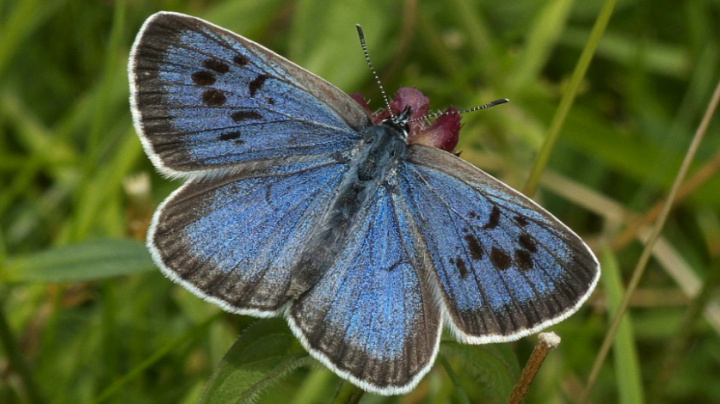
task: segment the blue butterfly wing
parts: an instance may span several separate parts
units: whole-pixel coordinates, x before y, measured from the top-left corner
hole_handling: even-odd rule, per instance
[[[529,199],[466,162],[447,152],[419,145],[411,145],[407,160],[400,170],[398,191],[413,214],[417,237],[428,249],[448,323],[460,339],[472,343],[483,343],[509,341],[534,333],[567,317],[588,297],[599,277],[599,266],[593,254],[580,238],[549,213]]]
[[[347,231],[350,236],[343,247],[338,250],[334,264],[314,286],[292,304],[287,314],[291,327],[303,344],[313,355],[338,374],[367,390],[382,394],[400,394],[410,391],[431,367],[437,352],[441,327],[441,317],[432,288],[424,271],[423,254],[415,244],[409,225],[408,216],[396,211],[391,190],[382,186],[375,189],[372,197],[353,221],[354,225]]]
[[[408,156],[387,171],[393,173],[366,191],[356,180],[364,133],[372,124],[364,109],[337,88],[256,43],[192,16],[163,12],[148,18],[133,46],[129,68],[133,118],[145,150],[157,168],[165,174],[190,179],[161,205],[154,217],[148,236],[149,249],[163,272],[193,292],[233,312],[262,316],[285,314],[293,330],[307,349],[335,372],[366,389],[387,395],[408,392],[432,366],[438,348],[443,315],[462,340],[477,343],[511,340],[532,333],[569,315],[586,299],[600,274],[594,256],[575,234],[533,202],[449,153],[415,144],[408,147]],[[370,192],[371,196],[346,211],[343,199]],[[358,212],[339,221],[334,219],[349,211]],[[379,152],[364,164],[363,176]]]
[[[261,316],[277,315],[290,299],[286,293],[290,284],[292,270],[309,235],[322,215],[348,166],[327,158],[266,169],[261,173],[234,175],[209,179],[189,181],[170,196],[156,212],[148,236],[148,245],[153,257],[166,275],[198,295],[232,312]]]
[[[158,169],[167,175],[179,177],[195,177],[270,162],[294,161],[310,156],[334,153],[351,148],[359,140],[358,130],[371,124],[368,116],[358,104],[336,87],[267,49],[238,35],[199,19],[177,13],[161,12],[148,18],[137,37],[131,53],[129,72],[131,83],[131,103],[134,121],[144,147]]]

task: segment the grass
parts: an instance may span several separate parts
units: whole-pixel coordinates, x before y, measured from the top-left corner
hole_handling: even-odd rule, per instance
[[[387,90],[415,86],[431,98],[433,108],[470,107],[503,97],[511,98],[508,105],[463,116],[462,157],[520,189],[531,176],[535,198],[588,241],[601,258],[605,275],[593,297],[579,312],[553,329],[564,341],[549,356],[530,389],[527,402],[577,402],[585,389],[615,308],[619,306],[650,231],[673,184],[720,75],[719,2],[711,0],[689,2],[626,0],[617,3],[595,49],[589,40],[606,1],[551,0],[417,2],[233,1],[151,1],[79,2],[0,1],[0,344],[0,402],[180,402],[254,399],[258,402],[330,402],[341,381],[306,356],[283,322],[228,315],[165,279],[152,263],[141,241],[153,208],[179,184],[157,176],[143,152],[130,120],[126,66],[130,44],[145,18],[156,11],[166,9],[197,15],[262,43],[349,92],[361,92],[379,109],[380,95],[360,51],[354,24],[363,24],[371,55]],[[709,127],[657,242],[613,345],[588,396],[593,402],[720,402],[720,388],[714,381],[720,370],[720,307],[718,300],[720,245],[720,128],[716,119]],[[532,337],[510,344],[467,346],[444,339],[440,360],[418,388],[406,397],[361,396],[362,403],[504,402],[536,340]],[[585,74],[572,76],[583,54],[590,59]],[[558,134],[557,142],[542,149],[550,132]],[[354,397],[344,386],[341,397]]]

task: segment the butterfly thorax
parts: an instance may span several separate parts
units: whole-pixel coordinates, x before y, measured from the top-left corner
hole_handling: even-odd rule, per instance
[[[298,263],[287,294],[295,299],[310,289],[335,262],[337,252],[342,251],[354,224],[361,222],[361,208],[366,205],[377,187],[390,187],[388,181],[393,174],[399,162],[405,158],[407,153],[406,131],[402,130],[404,121],[398,121],[391,118],[381,124],[370,126],[362,132],[362,138],[349,168],[343,179],[330,208],[323,217],[322,223],[311,236]]]
[[[387,171],[391,170],[397,163],[398,159],[405,157],[407,146],[406,141],[407,131],[403,128],[405,126],[392,118],[387,120],[380,125],[370,126],[362,132],[363,139],[359,155],[357,159],[357,180],[360,182],[366,182],[385,178]],[[355,180],[351,174],[349,180]]]

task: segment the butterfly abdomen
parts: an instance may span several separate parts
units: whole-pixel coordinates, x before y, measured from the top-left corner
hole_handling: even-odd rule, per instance
[[[399,161],[405,157],[407,149],[403,134],[392,126],[382,124],[368,127],[364,131],[358,154],[351,163],[351,167],[345,175],[330,208],[325,215],[321,223],[313,233],[303,252],[302,257],[297,266],[288,292],[289,296],[296,298],[308,290],[335,263],[337,252],[342,250],[349,234],[353,231],[353,225],[361,222],[361,208],[367,204],[367,199],[376,194],[373,190],[379,186],[386,186],[389,177]]]

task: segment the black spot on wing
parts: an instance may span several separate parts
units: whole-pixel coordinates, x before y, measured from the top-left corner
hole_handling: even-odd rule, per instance
[[[402,261],[398,259],[391,265],[386,269],[387,272],[391,272],[393,271],[400,266],[400,265],[404,263]]]
[[[522,250],[518,249],[519,250],[515,250],[515,263],[521,271],[527,271],[533,269],[532,254],[526,250]]]
[[[224,105],[227,100],[226,97],[222,91],[214,89],[210,89],[203,92],[202,96],[202,100],[206,105],[214,107],[218,107]]]
[[[484,225],[483,229],[493,229],[497,227],[499,223],[500,217],[500,211],[498,207],[493,205],[488,222]]]
[[[233,58],[233,62],[237,65],[242,67],[249,63],[249,58],[243,55],[237,55]]]
[[[262,119],[262,115],[256,112],[252,111],[237,111],[231,115],[231,118],[236,122],[241,122],[247,120],[257,120]]]
[[[460,277],[464,279],[465,278],[469,275],[469,272],[467,267],[464,261],[461,257],[456,257],[455,259],[451,258],[450,257],[449,262],[457,268],[460,274]]]
[[[490,259],[492,263],[496,268],[500,270],[504,270],[508,269],[512,265],[512,261],[508,254],[504,251],[495,247],[493,247],[490,254]]]
[[[482,259],[484,251],[483,252],[483,247],[475,236],[471,234],[466,234],[464,238],[466,242],[471,255],[473,259],[477,261]]]
[[[221,61],[213,59],[208,59],[204,61],[203,62],[203,66],[206,68],[214,71],[221,74],[227,73],[229,70],[229,66],[225,63]]]
[[[252,98],[263,85],[264,83],[269,77],[268,75],[261,74],[254,79],[249,83],[248,88],[250,92],[250,95]]]
[[[528,225],[528,221],[526,217],[519,215],[518,215],[514,217],[514,218],[517,224],[523,227]]]
[[[529,234],[525,233],[524,233],[519,236],[518,240],[518,244],[524,249],[532,253],[536,252],[537,250],[537,246],[535,241]]]
[[[191,77],[194,83],[199,86],[207,86],[212,85],[216,82],[216,78],[214,74],[205,70],[201,70],[203,71],[198,71],[192,74]]]
[[[219,135],[219,140],[221,140],[225,141],[238,139],[241,135],[242,134],[238,131],[234,131],[236,132],[230,132]]]

